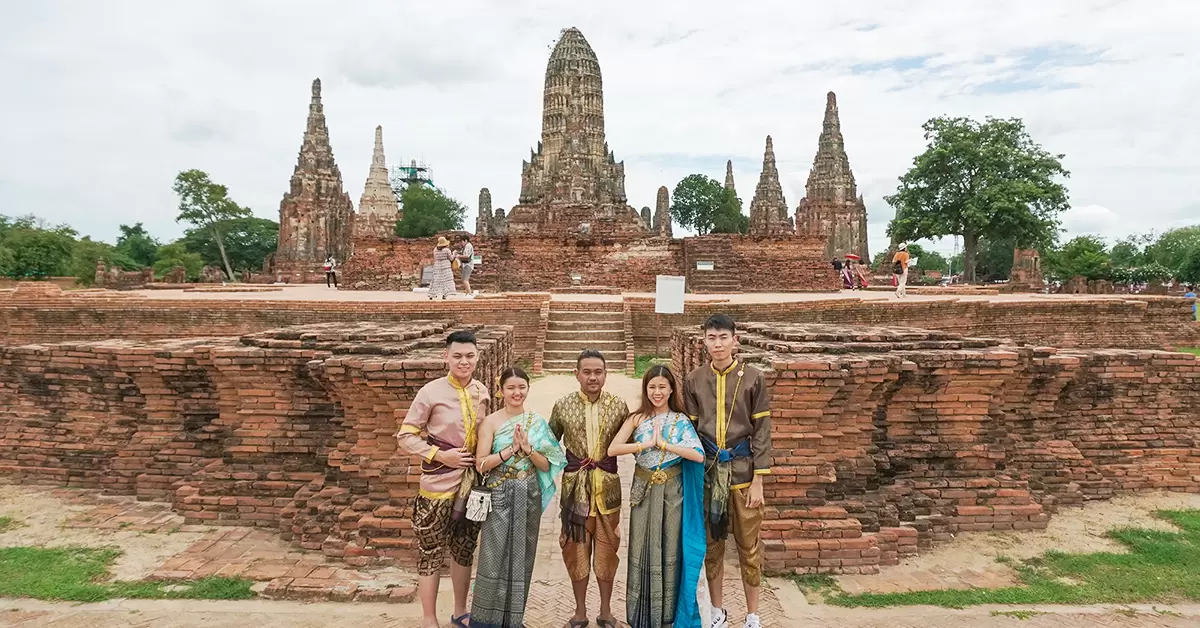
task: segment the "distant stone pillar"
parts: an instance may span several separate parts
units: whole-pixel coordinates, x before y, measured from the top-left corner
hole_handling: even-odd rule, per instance
[[[642,221],[648,229],[652,228],[652,217],[650,208],[648,206],[644,206],[641,210],[640,214]]]
[[[668,237],[672,237],[672,222],[670,214],[670,201],[668,188],[662,185],[657,191],[656,206],[654,216],[654,230],[657,235]]]
[[[482,237],[493,235],[493,228],[492,221],[493,215],[491,194],[488,188],[485,187],[480,190],[478,199],[477,212],[477,220],[475,234]]]

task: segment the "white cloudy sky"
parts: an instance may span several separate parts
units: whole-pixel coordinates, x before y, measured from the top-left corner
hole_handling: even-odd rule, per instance
[[[760,169],[765,134],[773,136],[787,202],[793,208],[801,196],[820,130],[825,91],[837,91],[848,152],[868,207],[872,250],[886,246],[884,229],[893,212],[882,200],[924,145],[920,124],[934,115],[1023,116],[1037,142],[1066,156],[1074,208],[1063,219],[1070,232],[1116,236],[1200,221],[1200,112],[1200,4],[1193,0],[1119,1],[1011,0],[1006,2],[914,1],[821,3],[712,1],[568,3],[562,2],[348,2],[213,0],[204,2],[41,0],[0,6],[0,214],[33,213],[111,242],[120,223],[141,222],[163,239],[179,235],[170,181],[182,169],[205,169],[259,216],[275,218],[299,149],[312,78],[321,77],[332,142],[348,191],[357,203],[368,168],[375,124],[383,124],[389,162],[416,157],[431,163],[436,183],[473,209],[479,187],[490,187],[496,207],[511,207],[519,190],[520,163],[538,139],[544,63],[561,27],[579,26],[596,51],[604,73],[608,144],[625,163],[630,204],[653,206],[656,189],[695,171],[722,179],[725,159],[733,159],[739,191],[747,207]]]

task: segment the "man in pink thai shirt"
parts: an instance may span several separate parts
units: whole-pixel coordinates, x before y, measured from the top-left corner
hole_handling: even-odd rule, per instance
[[[471,579],[473,558],[481,525],[465,518],[465,502],[477,478],[473,456],[478,422],[487,415],[488,389],[473,377],[479,358],[476,338],[471,331],[456,331],[447,336],[445,356],[449,374],[423,386],[414,399],[397,435],[401,449],[421,458],[422,468],[419,494],[414,503],[413,526],[419,545],[418,588],[423,610],[422,628],[438,628],[436,605],[440,573],[448,550],[451,556],[450,574],[454,591],[454,609],[450,623],[461,628],[467,628],[469,624],[466,602]]]

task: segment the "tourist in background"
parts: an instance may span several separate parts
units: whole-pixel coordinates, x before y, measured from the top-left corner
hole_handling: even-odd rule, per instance
[[[855,287],[853,269],[853,260],[847,258],[842,265],[841,276],[843,287],[843,289],[853,290]]]
[[[610,445],[629,414],[627,403],[605,390],[607,368],[604,356],[596,350],[588,349],[580,353],[574,373],[581,389],[555,402],[550,419],[550,426],[556,438],[560,438],[565,446],[567,465],[564,470],[560,497],[562,529],[560,540],[564,563],[572,584],[576,605],[575,613],[564,628],[586,628],[589,624],[586,599],[590,575],[594,569],[600,595],[600,609],[596,621],[600,628],[617,628],[618,624],[611,610],[613,586],[618,567],[619,530],[622,493],[616,458],[607,454]]]
[[[906,287],[908,275],[908,264],[910,259],[906,243],[902,243],[897,246],[897,251],[893,256],[892,260],[893,266],[893,278],[896,283],[896,293],[897,298],[902,298],[906,296]]]
[[[438,237],[433,257],[433,273],[428,294],[431,300],[440,297],[444,300],[448,294],[454,294],[456,291],[453,273],[453,264],[456,258],[454,251],[450,249],[450,242],[443,236]]]
[[[466,502],[478,479],[474,458],[478,418],[486,414],[488,399],[487,388],[473,378],[479,357],[476,339],[471,331],[457,331],[447,335],[445,354],[448,374],[423,386],[413,400],[397,435],[400,449],[422,459],[419,493],[414,503],[412,526],[419,543],[418,588],[423,611],[422,628],[438,628],[437,599],[440,575],[448,551],[451,556],[450,572],[454,596],[454,609],[450,623],[460,628],[468,628],[466,604],[480,524],[465,518]]]
[[[467,298],[475,298],[470,283],[470,278],[473,271],[473,267],[474,249],[468,234],[464,234],[460,236],[461,250],[458,255],[461,266],[460,267],[461,277]]]
[[[1186,292],[1183,296],[1186,298],[1196,299],[1197,297],[1194,286],[1190,285],[1186,287]],[[1192,305],[1193,313],[1193,318],[1200,322],[1200,317],[1197,312],[1197,305],[1194,301]]]
[[[624,423],[608,449],[609,456],[634,454],[636,465],[630,497],[631,508],[626,591],[627,621],[632,628],[709,628],[702,620],[697,594],[705,553],[703,503],[704,473],[703,447],[693,425],[683,411],[675,376],[667,366],[655,365],[643,375],[641,405]],[[701,587],[706,608],[710,604],[706,587]]]
[[[760,535],[763,516],[763,477],[771,471],[771,436],[769,402],[765,379],[760,371],[736,359],[734,354],[738,340],[734,321],[726,314],[714,314],[703,323],[704,344],[711,361],[688,375],[684,385],[685,408],[695,424],[706,454],[705,491],[705,512],[708,537],[705,564],[712,605],[712,628],[727,628],[729,615],[723,607],[723,575],[726,540],[731,530],[735,540],[747,610],[744,628],[762,628],[758,612],[762,574],[763,544]]]
[[[490,415],[480,424],[476,449],[477,470],[484,476],[484,485],[490,493],[490,510],[482,527],[481,546],[470,615],[470,627],[475,628],[522,628],[529,587],[537,551],[540,518],[556,491],[554,477],[566,466],[566,459],[546,420],[540,415],[524,408],[529,390],[529,377],[521,368],[510,367],[499,376],[497,395],[503,399],[503,407]]]
[[[336,271],[337,273],[335,256],[328,255],[323,265],[323,269],[325,273],[327,283],[327,287],[336,287],[338,286]]]
[[[869,272],[869,268],[864,260],[858,260],[854,266],[860,289],[866,290],[870,286]]]

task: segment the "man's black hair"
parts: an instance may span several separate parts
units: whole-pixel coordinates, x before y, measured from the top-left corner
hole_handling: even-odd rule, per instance
[[[467,241],[471,240],[469,234],[464,233],[460,235],[460,240],[463,241]]]
[[[579,369],[583,360],[588,359],[599,359],[602,363],[606,365],[606,360],[603,354],[598,350],[587,348],[582,351],[577,358],[576,365],[576,369]]]
[[[445,340],[446,348],[456,343],[470,344],[477,346],[477,342],[475,334],[471,331],[467,330],[461,330],[450,333]]]
[[[722,313],[718,313],[710,316],[706,319],[702,326],[702,331],[706,332],[709,330],[728,331],[732,334],[736,334],[736,326],[734,320],[728,315]]]

